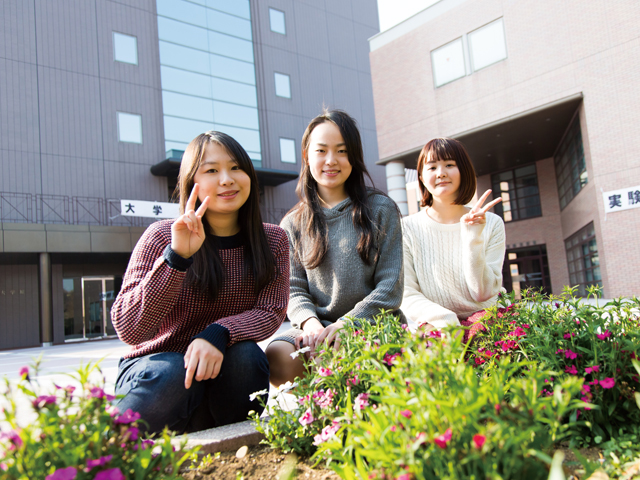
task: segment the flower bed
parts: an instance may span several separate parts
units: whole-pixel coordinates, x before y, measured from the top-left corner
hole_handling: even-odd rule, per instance
[[[486,328],[478,333],[471,345],[464,345],[459,329],[412,335],[390,317],[379,318],[376,325],[346,326],[340,350],[320,353],[318,366],[312,373],[289,387],[298,399],[297,409],[274,407],[269,420],[260,424],[270,446],[325,460],[342,478],[395,478],[406,480],[413,478],[547,478],[554,449],[563,441],[566,448],[599,445],[607,456],[605,465],[613,473],[622,471],[624,463],[637,458],[640,448],[633,440],[640,430],[640,412],[637,401],[640,343],[638,300],[612,302],[601,307],[583,304],[568,291],[561,297],[548,299],[532,292],[521,302],[507,296],[481,320]],[[584,471],[588,474],[601,465],[578,456]]]

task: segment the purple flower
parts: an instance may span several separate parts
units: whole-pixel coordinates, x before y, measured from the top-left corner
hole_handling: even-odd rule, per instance
[[[9,440],[10,444],[8,448],[10,451],[15,449],[20,448],[24,445],[23,441],[16,430],[11,430],[7,432],[0,432],[0,441],[5,440]]]
[[[139,447],[141,450],[147,450],[145,449],[149,446],[153,446],[155,444],[153,440],[145,439],[144,438],[138,447],[138,444],[137,444],[133,446],[133,450],[136,451],[137,451]]]
[[[77,475],[77,469],[72,466],[66,468],[57,470],[52,474],[48,475],[45,480],[74,480]]]
[[[124,435],[129,437],[125,440],[134,441],[138,440],[139,434],[139,429],[136,427],[129,427],[126,433]]]
[[[23,379],[29,379],[29,368],[28,366],[24,366],[19,369],[19,374],[22,378]]]
[[[121,415],[115,417],[114,422],[116,424],[129,424],[135,422],[141,418],[140,414],[138,412],[134,412],[130,409],[128,409]]]
[[[124,476],[119,468],[112,468],[114,469],[105,470],[100,472],[96,475],[94,480],[125,480],[125,476]]]
[[[39,409],[47,405],[54,404],[55,404],[57,399],[56,396],[52,395],[41,395],[36,398],[36,399],[32,401],[32,404],[35,409]]]
[[[90,460],[92,459],[87,460],[87,464],[85,470],[85,472],[89,472],[92,468],[96,467],[100,467],[106,465],[113,457],[113,455],[109,455],[107,456],[103,456],[96,460]]]

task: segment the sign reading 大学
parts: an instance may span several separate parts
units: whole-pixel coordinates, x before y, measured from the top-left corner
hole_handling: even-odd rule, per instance
[[[158,218],[177,218],[179,215],[179,205],[175,203],[159,202],[153,202],[137,200],[121,200],[121,215],[124,216],[145,217]]]
[[[603,196],[605,211],[605,213],[610,213],[623,210],[640,207],[640,186],[635,186],[613,191],[603,192]]]

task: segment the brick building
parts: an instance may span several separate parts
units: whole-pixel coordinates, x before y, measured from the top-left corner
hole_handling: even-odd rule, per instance
[[[224,131],[237,139],[249,153],[258,172],[264,221],[277,223],[297,199],[293,189],[300,167],[300,140],[309,120],[319,113],[323,105],[346,110],[360,122],[367,162],[376,183],[384,183],[384,168],[375,165],[378,157],[367,39],[379,31],[376,0],[2,0],[0,8],[0,349],[100,338],[115,334],[108,315],[134,245],[153,218],[122,216],[121,200],[169,202],[184,148],[198,134],[211,129]]]
[[[386,166],[389,192],[407,213],[417,211],[415,182],[406,193],[404,169],[415,169],[419,152],[428,139],[443,136],[458,138],[466,145],[478,174],[478,192],[493,188],[493,196],[503,196],[503,206],[495,209],[506,221],[507,245],[503,285],[509,290],[538,285],[559,294],[564,285],[578,285],[582,295],[589,284],[602,285],[605,297],[640,295],[640,185],[639,135],[640,115],[640,3],[632,1],[608,2],[602,1],[442,0],[400,24],[369,39],[380,161]]]

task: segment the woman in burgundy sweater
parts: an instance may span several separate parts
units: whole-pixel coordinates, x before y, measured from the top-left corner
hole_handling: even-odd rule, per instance
[[[270,337],[284,321],[289,295],[289,248],[286,234],[278,226],[262,223],[259,205],[259,191],[256,173],[246,152],[233,138],[221,132],[207,132],[194,139],[186,149],[181,164],[178,184],[181,216],[176,220],[157,221],[147,229],[134,250],[119,294],[111,310],[113,324],[121,340],[133,346],[120,362],[116,390],[116,395],[123,396],[116,405],[121,412],[131,409],[139,413],[148,425],[148,432],[158,432],[166,426],[175,431],[194,431],[244,420],[250,410],[261,411],[258,400],[250,401],[249,394],[269,387],[269,366],[265,355],[256,342]]]

